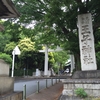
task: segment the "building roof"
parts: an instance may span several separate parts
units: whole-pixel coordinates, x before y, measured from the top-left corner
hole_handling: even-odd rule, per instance
[[[10,18],[19,17],[19,13],[18,12],[14,6],[13,2],[10,0],[0,0],[0,18]]]

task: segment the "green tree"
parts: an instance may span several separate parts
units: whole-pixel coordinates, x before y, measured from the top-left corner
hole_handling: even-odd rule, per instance
[[[13,42],[8,43],[10,44],[6,44],[4,51],[8,54],[12,55],[12,52],[15,47],[17,44]]]
[[[53,69],[54,67],[55,72],[57,72],[58,74],[59,69],[64,69],[65,64],[69,58],[69,56],[67,52],[65,51],[59,51],[57,52],[51,52],[49,53],[49,57],[50,61],[48,62],[51,62]]]
[[[19,57],[21,62],[21,66],[27,68],[28,69],[32,69],[30,68],[34,69],[39,68],[43,70],[43,66],[44,68],[43,64],[44,58],[44,54],[40,53],[38,53],[35,49],[35,43],[30,40],[32,39],[28,38],[25,38],[21,40],[20,41],[18,45],[21,51],[21,55]]]
[[[5,49],[6,44],[10,42],[10,38],[9,35],[5,34],[4,35],[1,31],[0,33],[0,52],[4,52],[4,47]]]
[[[34,51],[35,50],[34,43],[35,42],[32,42],[30,38],[23,38],[25,39],[21,39],[18,44],[18,45],[20,49],[22,54],[20,55],[23,56],[25,52],[30,51]]]
[[[51,34],[57,34],[58,37],[62,44],[65,49],[70,51],[70,53],[73,53],[75,57],[77,69],[78,71],[80,68],[80,57],[78,36],[77,19],[77,15],[80,14],[86,13],[88,12],[92,14],[93,27],[95,39],[95,42],[97,45],[100,40],[99,37],[100,37],[99,33],[100,21],[100,1],[90,0],[84,0],[84,2],[82,2],[82,0],[46,0],[14,0],[15,5],[16,3],[16,8],[18,9],[21,14],[21,15],[18,21],[16,21],[22,25],[23,24],[25,25],[30,24],[34,22],[37,29],[40,31],[44,32],[46,28],[51,28],[55,31]],[[96,48],[96,52],[98,52],[99,48],[100,47]]]
[[[3,34],[7,34],[10,38],[10,42],[18,42],[20,38],[21,39],[20,35],[21,33],[21,26],[19,24],[11,22],[12,21],[4,21],[3,25],[5,28]]]

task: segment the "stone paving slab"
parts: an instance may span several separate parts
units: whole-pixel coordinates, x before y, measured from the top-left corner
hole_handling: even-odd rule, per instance
[[[61,94],[63,89],[63,85],[62,82],[58,82],[60,83],[54,84],[54,85],[42,90],[38,93],[35,93],[27,97],[27,100],[58,100],[58,98],[59,98]]]

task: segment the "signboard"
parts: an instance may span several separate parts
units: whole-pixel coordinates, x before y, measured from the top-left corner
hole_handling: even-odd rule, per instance
[[[19,55],[20,55],[21,52],[20,51],[18,47],[19,46],[16,46],[13,51],[12,54]]]
[[[94,39],[92,25],[92,21],[91,14],[89,13],[86,14],[78,15],[78,21],[79,35],[80,50],[81,62],[81,67],[83,71],[88,70],[96,70],[97,69],[96,62],[95,52],[94,45]]]
[[[15,55],[20,55],[21,52],[20,51],[18,47],[19,46],[16,46],[13,51],[12,53],[13,57],[12,66],[12,78],[14,75],[14,67]]]

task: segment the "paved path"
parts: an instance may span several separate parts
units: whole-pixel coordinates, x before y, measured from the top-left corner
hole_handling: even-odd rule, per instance
[[[63,85],[62,82],[58,82],[60,83],[55,84],[52,86],[42,90],[38,93],[35,93],[27,97],[27,100],[58,100],[58,99],[61,94],[63,89]]]

